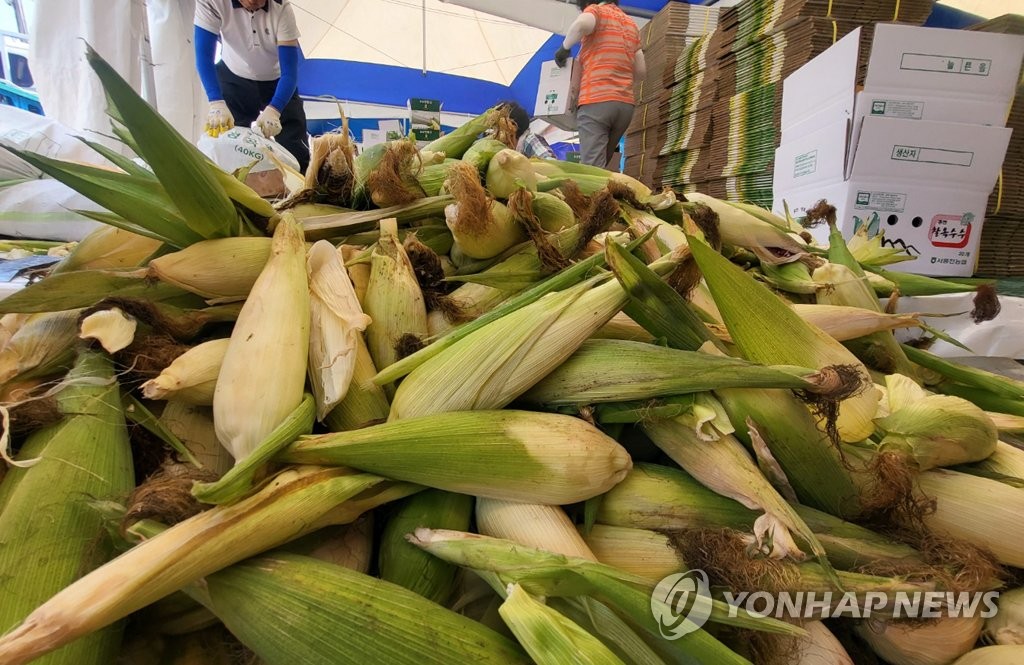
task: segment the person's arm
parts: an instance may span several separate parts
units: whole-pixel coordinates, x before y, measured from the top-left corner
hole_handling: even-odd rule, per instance
[[[294,94],[297,88],[299,56],[299,47],[296,39],[278,45],[278,53],[280,65],[280,77],[277,84],[274,95],[269,104],[277,110],[282,111]]]
[[[572,23],[563,41],[562,48],[566,49],[570,49],[581,41],[584,36],[591,35],[596,28],[596,18],[593,13],[585,11]]]
[[[280,73],[274,96],[258,117],[255,124],[257,129],[268,139],[282,132],[281,113],[292,98],[297,88],[299,55],[299,33],[290,2],[284,1],[282,8],[282,13],[279,20],[276,34]]]
[[[571,48],[580,42],[584,36],[592,34],[596,28],[596,17],[594,13],[585,10],[570,26],[564,39],[562,45],[555,54],[555,58],[556,64],[560,67],[564,67],[568,58],[571,53]]]
[[[635,54],[633,69],[634,69],[634,80],[642,80],[646,78],[647,71],[644,54],[642,50],[638,50]]]
[[[218,40],[218,35],[195,24],[194,29],[194,46],[196,65],[198,74],[209,102],[224,100],[216,73],[215,60],[216,45]]]

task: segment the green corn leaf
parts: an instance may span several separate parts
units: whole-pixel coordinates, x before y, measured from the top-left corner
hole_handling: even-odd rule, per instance
[[[25,313],[54,312],[92,306],[104,299],[112,296],[127,297],[139,297],[151,300],[165,301],[187,295],[185,291],[172,285],[148,280],[144,270],[133,269],[128,271],[106,270],[87,270],[53,274],[42,280],[31,284],[0,301],[0,313]]]
[[[89,45],[87,49],[87,60],[101,81],[118,119],[122,121],[137,145],[139,154],[151,168],[180,212],[187,226],[203,239],[236,235],[240,228],[238,214],[205,157],[137,94],[121,76]]]
[[[203,468],[201,464],[181,441],[147,408],[137,399],[129,393],[125,393],[123,397],[125,417],[129,420],[144,428],[177,453],[187,462],[198,468]]]
[[[76,137],[81,141],[119,168],[128,174],[134,176],[149,179],[156,181],[156,179],[152,172],[139,165],[134,161],[100,143],[89,140],[83,137]]]
[[[631,301],[625,309],[625,313],[656,337],[664,337],[672,348],[695,351],[708,341],[719,343],[682,297],[664,282],[641,261],[616,244],[611,244],[609,254],[610,266],[620,283],[630,296]]]
[[[152,180],[85,165],[62,161],[4,146],[7,150],[101,206],[135,224],[149,229],[170,244],[181,248],[204,238],[189,229],[160,184]]]
[[[114,213],[84,210],[74,210],[75,213],[98,222],[119,228],[146,237],[168,243],[168,240],[165,235],[144,227],[140,227],[133,223]],[[174,244],[173,248],[179,247]]]

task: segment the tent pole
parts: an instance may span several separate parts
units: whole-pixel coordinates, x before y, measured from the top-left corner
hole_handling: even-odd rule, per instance
[[[422,43],[423,51],[422,55],[423,59],[422,68],[422,75],[426,77],[427,71],[427,46],[426,23],[427,17],[426,0],[422,0]]]

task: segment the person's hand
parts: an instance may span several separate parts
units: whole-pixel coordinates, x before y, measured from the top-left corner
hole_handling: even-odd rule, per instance
[[[280,120],[281,112],[272,106],[268,105],[260,114],[254,124],[253,129],[257,130],[266,138],[272,138],[277,135],[282,131],[282,126]]]
[[[554,57],[557,67],[563,68],[566,66],[568,58],[571,56],[571,50],[561,47],[556,52]]]
[[[216,137],[223,133],[231,130],[235,124],[234,119],[226,103],[222,100],[210,102],[208,112],[205,128],[206,133],[212,137]]]

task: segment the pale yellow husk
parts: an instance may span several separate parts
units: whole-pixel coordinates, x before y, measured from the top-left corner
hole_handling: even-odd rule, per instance
[[[173,399],[195,405],[212,406],[219,374],[230,343],[228,338],[207,341],[193,347],[178,357],[156,377],[142,384],[143,396],[148,399]]]
[[[996,615],[987,619],[984,628],[984,637],[987,642],[1002,645],[1024,645],[1024,588],[1019,588],[1001,592],[998,601],[998,611]]]
[[[893,665],[947,665],[972,649],[981,633],[985,621],[979,616],[972,617],[943,618],[920,624],[911,624],[895,622],[873,623],[861,623],[854,629],[871,647],[874,652]]]
[[[597,559],[564,511],[560,506],[523,503],[497,499],[479,498],[476,504],[477,529],[480,534],[512,541],[525,546],[596,561]]]
[[[245,459],[273,430],[297,408],[303,398],[309,342],[310,308],[302,227],[286,212],[275,230],[271,255],[238,315],[218,377],[213,401],[215,426],[219,439],[238,461]]]
[[[138,323],[135,318],[125,313],[119,308],[113,308],[100,310],[86,316],[80,323],[79,330],[79,338],[87,340],[92,339],[98,341],[103,348],[109,353],[115,353],[122,350],[131,344],[134,339]]]
[[[412,335],[421,340],[427,336],[428,331],[425,302],[410,261],[398,237],[396,219],[381,220],[381,235],[372,255],[371,270],[364,302],[364,310],[371,320],[366,329],[366,340],[371,356],[379,372],[399,359],[397,346],[404,335]]]
[[[339,251],[326,241],[318,241],[310,250],[307,258],[310,298],[309,379],[317,406],[317,419],[323,421],[326,416],[346,395],[354,372],[359,338],[370,322],[370,317],[363,312]]]

